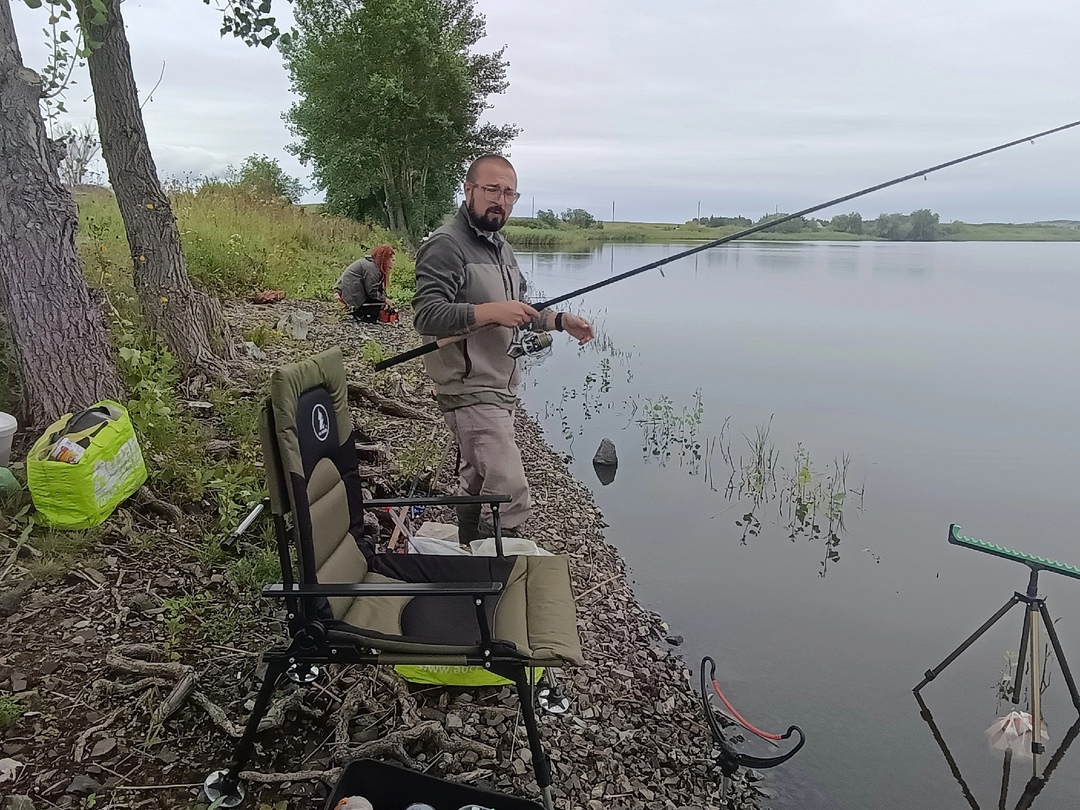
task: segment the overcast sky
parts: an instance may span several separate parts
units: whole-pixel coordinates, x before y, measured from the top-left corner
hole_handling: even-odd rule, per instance
[[[796,210],[936,163],[1080,118],[1080,2],[1072,0],[912,0],[900,3],[691,0],[479,0],[489,28],[484,50],[508,45],[510,90],[492,100],[491,121],[517,123],[524,131],[511,148],[523,197],[515,213],[528,215],[532,208],[584,207],[601,219],[632,220],[680,222],[701,214],[747,215]],[[145,94],[165,73],[144,114],[160,174],[216,174],[254,152],[277,157],[288,172],[305,179],[309,172],[284,150],[291,137],[280,116],[291,102],[287,77],[276,51],[256,50],[218,36],[220,17],[199,0],[126,0],[124,8],[140,92]],[[930,207],[946,221],[1025,221],[1080,218],[1080,132],[1078,128],[869,196],[819,216],[858,210],[865,216]],[[25,62],[36,69],[44,63],[43,16],[12,0]],[[92,116],[87,76],[68,93],[74,121]]]

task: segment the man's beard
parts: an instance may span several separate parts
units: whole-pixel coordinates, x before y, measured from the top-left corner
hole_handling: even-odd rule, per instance
[[[492,205],[487,208],[485,212],[481,215],[470,207],[469,211],[476,227],[489,232],[497,232],[504,226],[508,217],[504,209],[496,205]]]

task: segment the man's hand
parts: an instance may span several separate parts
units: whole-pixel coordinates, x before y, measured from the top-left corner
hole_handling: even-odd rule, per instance
[[[507,327],[523,326],[531,322],[538,314],[535,309],[521,301],[499,301],[474,305],[475,326],[483,326],[491,324],[496,324]]]
[[[589,321],[579,316],[568,313],[562,313],[562,329],[578,340],[580,345],[584,345],[595,338],[593,327]]]

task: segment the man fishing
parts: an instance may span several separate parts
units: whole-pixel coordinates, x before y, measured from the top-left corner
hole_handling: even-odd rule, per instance
[[[512,500],[500,510],[505,534],[514,535],[530,514],[531,504],[521,456],[514,435],[514,412],[517,405],[518,359],[507,354],[517,329],[527,327],[539,331],[566,331],[583,345],[594,338],[593,326],[585,319],[567,312],[538,311],[525,302],[526,285],[511,247],[500,233],[519,197],[516,171],[505,157],[485,154],[469,167],[464,184],[465,201],[452,220],[435,231],[420,247],[416,261],[416,292],[413,303],[415,329],[429,341],[470,332],[469,337],[424,356],[426,371],[435,384],[438,404],[460,448],[459,484],[464,494],[507,494]],[[459,543],[493,535],[489,506],[458,505]]]

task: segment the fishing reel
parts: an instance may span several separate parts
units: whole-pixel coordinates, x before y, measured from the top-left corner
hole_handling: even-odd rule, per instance
[[[516,327],[507,351],[508,356],[515,359],[522,358],[541,360],[549,354],[553,343],[552,335],[545,331],[534,331],[530,328]]]

